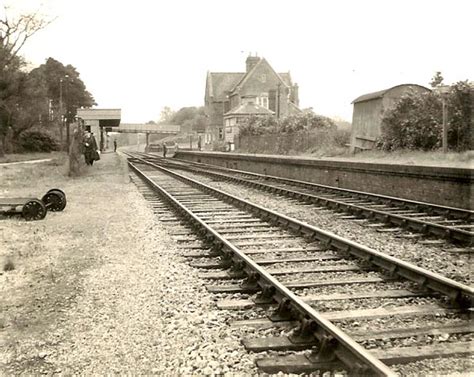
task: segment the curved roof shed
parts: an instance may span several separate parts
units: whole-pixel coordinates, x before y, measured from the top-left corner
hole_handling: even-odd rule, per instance
[[[387,89],[365,94],[358,97],[351,102],[354,106],[353,111],[350,147],[352,152],[358,149],[362,150],[367,149],[372,149],[374,142],[381,134],[381,122],[385,111],[393,108],[402,96],[412,93],[427,93],[431,91],[429,88],[416,84],[402,84]]]

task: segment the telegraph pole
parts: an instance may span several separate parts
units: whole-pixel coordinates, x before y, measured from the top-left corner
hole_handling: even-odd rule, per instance
[[[67,149],[69,149],[70,139],[70,124],[69,124],[67,116],[68,112],[68,108],[67,103],[68,103],[67,98],[69,97],[68,92],[68,81],[66,81],[65,91],[66,97],[66,108],[65,115],[64,119],[66,128],[66,141]],[[65,75],[65,78],[68,79],[69,77],[69,75]]]
[[[65,116],[63,106],[63,83],[64,79],[68,79],[69,75],[65,74],[64,77],[60,78],[59,85],[59,99],[60,131],[60,135],[61,147],[64,148],[63,137],[63,128],[65,123],[66,123],[67,127],[66,132],[66,141],[67,149],[69,149],[70,134],[69,130],[69,126],[67,125],[67,121],[65,122]]]
[[[277,86],[277,102],[276,107],[277,113],[276,115],[278,120],[280,117],[280,97],[281,87],[281,83],[278,83]]]
[[[59,121],[60,137],[61,149],[62,151],[63,143],[63,87],[62,89],[63,78],[60,78],[59,83]]]
[[[442,103],[442,147],[443,153],[448,153],[448,124],[447,120],[448,116],[447,100],[451,89],[451,87],[447,85],[439,85],[434,89],[439,93],[441,97]]]
[[[442,137],[443,153],[447,153],[448,151],[448,137],[447,116],[447,108],[446,99],[444,95],[442,97],[442,115],[443,133]]]

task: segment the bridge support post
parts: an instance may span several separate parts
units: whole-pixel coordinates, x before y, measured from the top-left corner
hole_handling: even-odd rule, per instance
[[[99,144],[100,146],[100,151],[103,152],[105,151],[105,146],[104,135],[104,131],[103,127],[99,127],[100,131],[100,140]]]
[[[148,153],[149,149],[149,138],[150,134],[148,133],[146,133],[146,140],[145,153]]]

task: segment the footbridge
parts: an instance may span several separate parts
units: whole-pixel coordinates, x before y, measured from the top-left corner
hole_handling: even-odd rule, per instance
[[[158,124],[150,124],[128,123],[121,123],[119,127],[112,131],[120,133],[125,133],[146,134],[146,145],[145,150],[148,150],[150,144],[149,139],[151,134],[158,135],[160,139],[170,136],[178,134],[180,131],[180,125]]]
[[[86,130],[93,131],[95,135],[99,135],[100,149],[104,150],[108,143],[108,134],[111,132],[129,134],[145,134],[147,148],[149,145],[149,134],[159,135],[160,139],[180,133],[180,126],[171,124],[137,123],[121,123],[121,109],[86,108],[88,109],[77,109],[77,115],[78,119],[82,120]]]

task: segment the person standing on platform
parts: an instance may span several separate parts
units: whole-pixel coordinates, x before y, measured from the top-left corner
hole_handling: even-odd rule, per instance
[[[84,151],[85,161],[87,165],[91,165],[92,166],[94,161],[100,159],[100,157],[97,150],[97,143],[96,141],[93,133],[86,133],[85,137],[84,138]]]
[[[114,152],[116,152],[117,148],[117,141],[115,138],[113,143],[114,145]]]
[[[163,143],[163,157],[166,158],[167,151],[167,147],[165,143]]]

